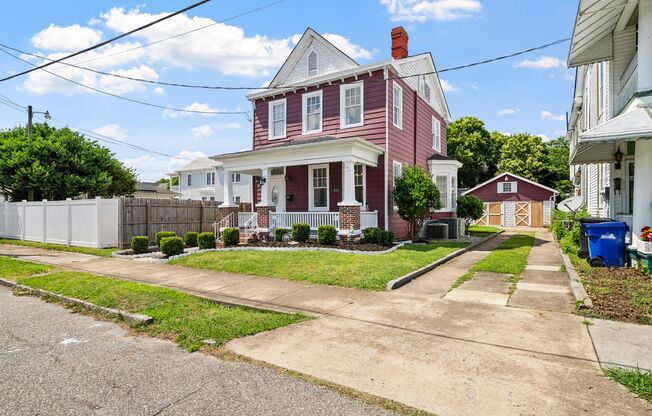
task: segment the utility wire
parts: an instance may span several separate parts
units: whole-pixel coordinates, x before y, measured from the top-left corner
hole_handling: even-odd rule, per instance
[[[151,107],[177,112],[182,112],[199,114],[210,115],[248,115],[248,111],[210,111],[192,110],[176,108],[152,103],[134,99],[105,91],[79,82],[62,76],[43,68],[39,68],[39,69],[59,78],[74,84],[90,90],[116,98],[135,103]],[[36,67],[36,65],[16,55],[15,55],[0,47],[0,51],[14,58]]]
[[[168,37],[163,39],[157,40],[149,43],[124,50],[115,52],[114,53],[78,62],[75,64],[82,64],[95,61],[100,60],[125,53],[157,44],[205,29],[216,25],[248,15],[273,6],[286,1],[287,0],[279,0],[274,2],[266,4],[257,8],[249,10],[213,23]]]
[[[131,30],[120,35],[116,36],[92,46],[39,66],[35,66],[34,68],[0,79],[0,82],[3,82],[49,66],[54,64],[79,55],[98,48],[111,43],[117,40],[157,24],[168,19],[197,7],[212,0],[202,0],[198,2],[172,13],[162,17],[144,25]]]

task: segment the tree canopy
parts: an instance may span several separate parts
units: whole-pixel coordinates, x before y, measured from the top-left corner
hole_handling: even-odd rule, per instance
[[[448,127],[447,137],[448,155],[454,158],[464,165],[458,170],[459,186],[465,188],[472,187],[491,178],[496,175],[499,155],[492,137],[485,127],[484,122],[475,117],[467,116],[454,121]]]
[[[67,198],[74,198],[86,193],[88,197],[109,197],[132,194],[135,192],[136,179],[133,170],[124,166],[108,149],[67,128],[57,129],[46,124],[34,124],[32,135],[28,140],[26,127],[20,127],[0,132],[0,190],[14,200],[27,199],[31,191],[35,199],[61,200]]]
[[[408,165],[403,168],[402,176],[395,178],[395,185],[393,194],[395,202],[398,208],[398,213],[409,225],[411,238],[415,240],[425,220],[429,218],[432,212],[442,207],[439,191],[428,174],[423,169],[421,166],[414,166]]]
[[[548,160],[547,155],[547,149],[540,137],[525,133],[503,136],[502,142],[500,148],[500,158],[498,166],[500,172],[509,172],[536,181],[540,181],[545,173]]]
[[[540,181],[543,185],[548,186],[560,192],[561,197],[566,197],[573,192],[573,186],[569,178],[569,152],[570,150],[568,141],[564,136],[544,143],[547,149],[547,158],[546,169]]]

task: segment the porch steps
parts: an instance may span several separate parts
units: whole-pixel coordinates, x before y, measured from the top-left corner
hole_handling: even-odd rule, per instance
[[[242,230],[241,229],[240,238],[240,244],[254,243],[254,242],[258,241],[257,235],[255,234],[254,234],[248,237],[250,238],[245,238],[245,236],[242,232]]]

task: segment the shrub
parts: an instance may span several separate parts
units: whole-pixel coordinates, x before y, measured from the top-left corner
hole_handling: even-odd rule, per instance
[[[322,225],[318,227],[317,234],[319,243],[324,244],[334,244],[337,240],[337,230],[334,226],[328,225]]]
[[[468,230],[471,223],[479,219],[483,216],[484,212],[484,205],[482,201],[475,196],[471,195],[464,195],[459,197],[457,201],[457,217],[465,219],[465,234],[468,234]]]
[[[440,193],[429,174],[421,166],[413,165],[415,166],[406,165],[402,170],[402,175],[394,178],[395,184],[393,194],[394,201],[398,209],[398,215],[408,223],[411,238],[415,240],[422,228],[424,221],[430,218],[430,214],[435,210],[442,208]]]
[[[296,241],[302,243],[308,241],[310,237],[310,225],[306,223],[297,223],[292,225],[292,238]]]
[[[385,245],[391,245],[394,239],[394,236],[392,232],[384,230],[379,230],[379,234],[380,238],[379,239],[379,243]]]
[[[281,242],[284,235],[288,233],[289,231],[288,229],[284,228],[276,228],[274,231],[275,240]]]
[[[168,257],[178,255],[183,253],[184,249],[184,244],[182,238],[174,236],[172,237],[163,237],[161,240],[161,244],[160,248],[163,253]]]
[[[146,236],[134,236],[131,240],[131,248],[134,254],[143,254],[148,252],[149,242],[149,238]]]
[[[184,235],[184,242],[187,247],[195,247],[197,246],[198,232],[186,232]]]
[[[223,235],[222,239],[225,247],[238,245],[240,240],[240,235],[239,230],[240,229],[231,227],[232,228],[225,228],[223,231]]]
[[[176,237],[176,233],[172,231],[160,231],[162,232],[157,232],[155,235],[157,245],[160,249],[162,241],[162,238],[169,237]]]
[[[198,234],[198,246],[200,250],[212,249],[216,249],[216,241],[214,233],[210,232],[203,232]]]
[[[376,227],[368,227],[363,231],[364,235],[364,238],[366,242],[372,244],[376,244],[380,243],[380,229]]]

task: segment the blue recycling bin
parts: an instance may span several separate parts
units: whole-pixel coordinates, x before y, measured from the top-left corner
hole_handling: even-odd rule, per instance
[[[622,222],[605,222],[603,223],[591,223],[583,224],[584,228],[589,244],[589,257],[587,260],[592,267],[599,267],[603,266],[614,267],[623,267],[625,264],[625,237],[629,228],[627,224]]]

